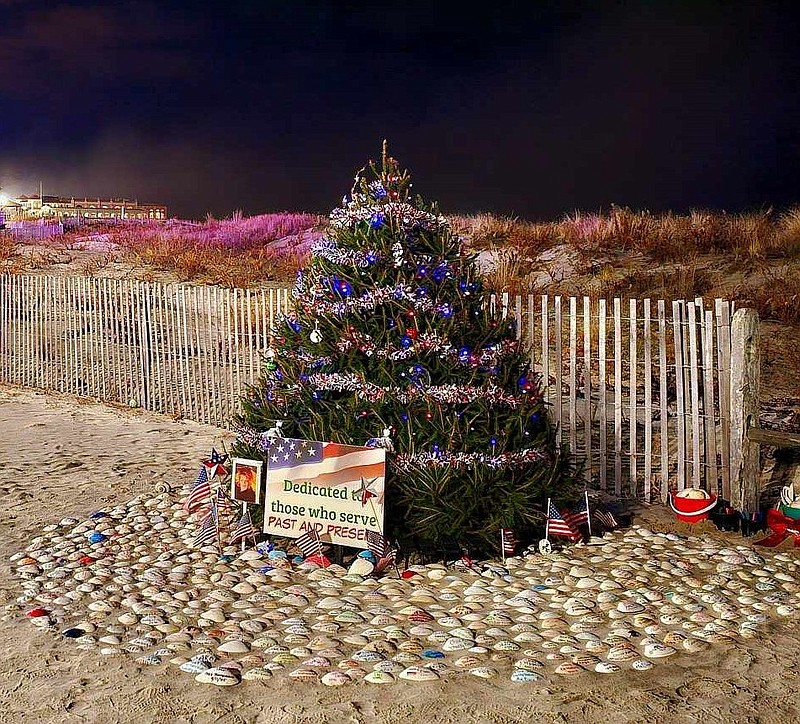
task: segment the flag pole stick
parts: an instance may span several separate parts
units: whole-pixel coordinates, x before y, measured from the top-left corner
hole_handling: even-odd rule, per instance
[[[242,515],[243,517],[248,514],[247,513],[247,503],[243,501],[242,506]],[[243,536],[241,543],[241,552],[245,552],[246,542],[246,536]]]
[[[501,559],[504,566],[505,564],[505,529],[501,527],[500,531],[501,545]]]
[[[550,510],[551,498],[548,498],[547,501],[546,522],[545,535],[545,539],[549,541],[549,521],[550,517],[549,512]]]
[[[587,519],[587,523],[589,535],[590,539],[592,535],[591,524],[591,514],[589,506],[588,490],[584,490],[585,498]]]
[[[217,543],[219,554],[221,557],[223,548],[222,548],[220,532],[219,517],[219,510],[217,506],[216,507],[216,502],[212,500],[212,511],[214,515],[215,521],[215,526]]]

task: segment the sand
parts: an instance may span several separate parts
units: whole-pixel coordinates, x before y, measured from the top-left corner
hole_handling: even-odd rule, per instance
[[[646,672],[623,671],[607,676],[588,673],[533,688],[501,678],[485,681],[468,676],[426,684],[401,682],[383,687],[358,682],[338,689],[287,680],[249,682],[227,689],[199,685],[175,668],[138,666],[132,657],[101,657],[97,652],[76,650],[74,643],[32,626],[13,604],[20,591],[7,560],[48,524],[70,515],[83,519],[94,510],[126,501],[164,482],[183,487],[194,478],[199,463],[212,449],[232,440],[229,432],[187,421],[174,421],[164,416],[18,388],[0,387],[0,558],[4,562],[0,570],[0,724],[7,722],[342,722],[616,722],[792,722],[800,720],[800,668],[796,664],[800,650],[800,626],[796,619],[771,620],[756,639],[740,640],[734,645],[715,645],[701,654],[674,656]],[[639,513],[636,520],[657,530],[671,525],[669,513],[657,506]],[[697,532],[731,547],[753,541],[705,527]]]

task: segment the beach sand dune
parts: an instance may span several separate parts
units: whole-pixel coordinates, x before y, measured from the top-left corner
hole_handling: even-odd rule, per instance
[[[307,722],[387,723],[589,722],[765,722],[786,723],[800,721],[800,625],[796,617],[770,620],[756,638],[711,647],[702,653],[676,655],[645,672],[626,670],[608,676],[590,673],[564,678],[552,677],[543,685],[515,684],[506,676],[486,681],[468,675],[422,684],[402,682],[382,687],[358,682],[336,689],[277,677],[265,682],[247,681],[231,689],[200,685],[175,667],[142,667],[130,656],[101,657],[96,651],[80,651],[73,642],[31,625],[15,601],[21,590],[8,559],[41,533],[42,528],[67,516],[85,519],[92,511],[122,503],[163,483],[179,488],[194,480],[200,460],[233,440],[229,432],[183,420],[176,422],[160,415],[11,387],[0,387],[0,614],[0,724],[91,722]],[[638,522],[656,529],[670,520],[663,510],[650,509]],[[727,546],[750,544],[752,539],[704,530]]]

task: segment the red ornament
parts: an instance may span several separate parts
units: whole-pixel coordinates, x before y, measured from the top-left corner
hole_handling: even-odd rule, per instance
[[[25,616],[32,618],[36,618],[45,616],[50,615],[48,611],[44,609],[39,607],[40,608],[35,608],[27,612]]]
[[[433,416],[433,414],[429,411],[428,410],[425,414],[425,419],[429,421],[432,420]]]
[[[415,340],[417,339],[418,335],[418,330],[415,328],[410,328],[406,330],[406,334],[410,339]]]

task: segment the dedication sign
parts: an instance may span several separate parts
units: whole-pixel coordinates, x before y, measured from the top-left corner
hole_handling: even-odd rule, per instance
[[[324,542],[359,548],[368,548],[367,531],[383,532],[385,469],[385,449],[288,438],[275,438],[268,449],[264,519],[264,532],[289,537],[298,537],[311,529],[316,530]]]

